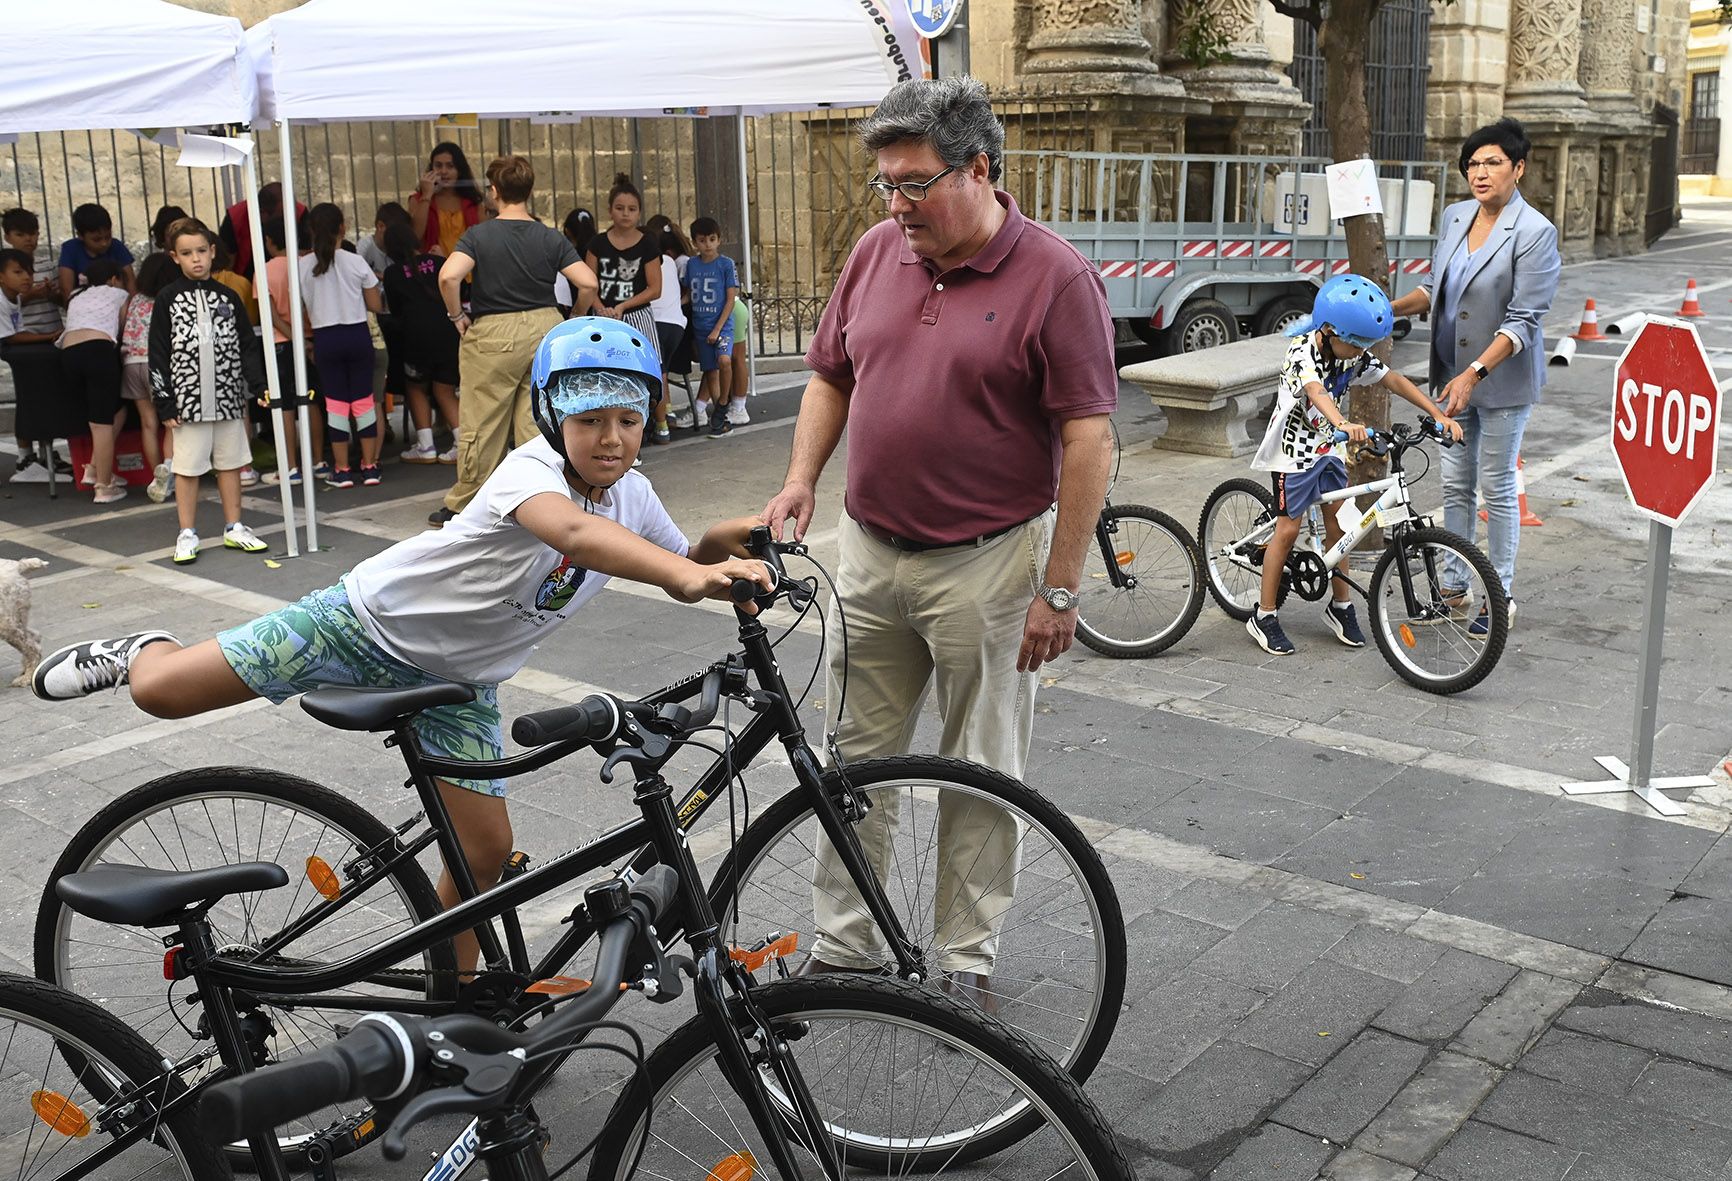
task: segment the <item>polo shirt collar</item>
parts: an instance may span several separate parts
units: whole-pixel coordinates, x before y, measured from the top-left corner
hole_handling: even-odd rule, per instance
[[[992,273],[1004,259],[1020,237],[1027,222],[1008,191],[994,190],[994,197],[1006,212],[1005,220],[998,231],[981,251],[961,265],[983,273]],[[924,264],[928,260],[914,253],[908,246],[904,237],[901,245],[900,262],[904,264]]]

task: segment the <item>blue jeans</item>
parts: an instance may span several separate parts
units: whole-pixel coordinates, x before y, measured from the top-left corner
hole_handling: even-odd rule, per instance
[[[1532,404],[1487,410],[1470,406],[1456,417],[1465,434],[1459,446],[1441,449],[1445,528],[1472,542],[1475,538],[1477,523],[1477,493],[1485,498],[1487,517],[1487,555],[1511,598],[1520,531],[1516,463]],[[1446,565],[1446,581],[1452,586],[1467,586],[1469,572],[1457,562]]]

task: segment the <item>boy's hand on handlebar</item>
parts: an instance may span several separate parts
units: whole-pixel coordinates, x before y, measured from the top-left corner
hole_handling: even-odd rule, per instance
[[[730,590],[735,580],[748,580],[757,584],[766,592],[776,589],[768,566],[764,562],[754,559],[731,558],[711,565],[696,565],[677,588],[670,588],[673,598],[692,604],[706,597],[731,602]],[[756,613],[756,605],[749,603],[741,607],[748,613]]]
[[[1437,420],[1438,425],[1447,436],[1455,443],[1461,443],[1464,437],[1461,425],[1452,418],[1447,416],[1440,416]]]
[[[1347,435],[1349,442],[1360,443],[1367,441],[1370,433],[1366,427],[1361,424],[1345,420],[1338,429]]]

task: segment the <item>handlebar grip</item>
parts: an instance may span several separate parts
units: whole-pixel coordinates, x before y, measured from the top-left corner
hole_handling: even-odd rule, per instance
[[[729,590],[729,596],[732,602],[740,605],[751,601],[761,593],[761,589],[758,584],[748,579],[734,579],[731,583]]]
[[[200,1116],[208,1131],[226,1143],[244,1138],[250,1130],[276,1127],[317,1111],[335,1102],[349,1102],[367,1096],[388,1098],[403,1090],[409,1076],[408,1039],[379,1021],[364,1020],[337,1042],[286,1062],[220,1081],[209,1088],[200,1101]]]
[[[622,722],[621,712],[616,701],[607,695],[591,695],[576,704],[523,715],[515,719],[512,726],[512,738],[522,746],[537,746],[559,741],[599,742],[613,736]]]
[[[651,921],[657,921],[665,914],[676,898],[679,886],[679,876],[673,868],[664,864],[655,864],[632,882],[630,892],[633,897],[643,900],[651,906]]]

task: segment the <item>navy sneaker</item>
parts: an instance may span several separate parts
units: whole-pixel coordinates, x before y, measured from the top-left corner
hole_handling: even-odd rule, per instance
[[[1472,639],[1483,640],[1488,637],[1490,629],[1488,609],[1483,605],[1481,611],[1467,629],[1467,635]],[[1507,614],[1509,627],[1512,627],[1516,613],[1516,603],[1512,598],[1508,603]]]
[[[1351,603],[1340,605],[1332,602],[1326,608],[1324,619],[1341,643],[1352,648],[1361,648],[1365,646],[1365,639],[1357,622],[1355,608]]]
[[[1292,654],[1296,651],[1295,647],[1285,635],[1277,616],[1273,614],[1266,616],[1254,613],[1247,623],[1247,631],[1260,647],[1267,653],[1278,655]]]

